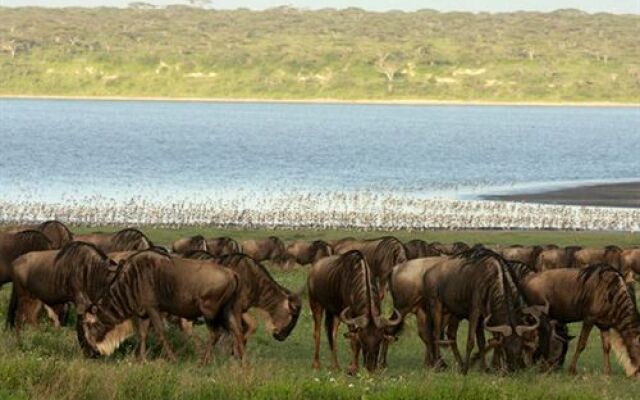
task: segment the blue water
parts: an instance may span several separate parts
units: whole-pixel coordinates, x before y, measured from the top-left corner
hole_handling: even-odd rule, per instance
[[[0,199],[67,201],[99,195],[110,199],[220,197],[235,193],[268,194],[276,192],[368,191],[390,193],[416,193],[434,196],[461,196],[468,193],[571,181],[606,181],[640,177],[640,108],[607,108],[496,106],[426,106],[267,104],[29,100],[0,100]]]

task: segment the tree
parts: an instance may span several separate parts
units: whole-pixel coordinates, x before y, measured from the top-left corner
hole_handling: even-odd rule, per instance
[[[205,8],[211,5],[212,4],[212,0],[187,0],[188,3],[193,7],[201,8]]]
[[[153,4],[140,1],[136,1],[128,4],[128,7],[134,9],[142,10],[146,10],[155,9],[156,5]]]
[[[391,53],[380,53],[375,63],[375,67],[380,73],[384,74],[387,80],[387,88],[388,92],[392,92],[395,77],[402,67],[401,63],[393,57]]]

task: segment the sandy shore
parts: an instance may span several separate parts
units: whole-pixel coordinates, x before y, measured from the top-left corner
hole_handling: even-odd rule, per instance
[[[498,106],[529,106],[552,107],[640,107],[640,103],[592,102],[539,102],[533,101],[527,102],[494,101],[476,100],[470,101],[452,100],[408,99],[386,100],[366,99],[352,100],[325,98],[299,99],[272,99],[250,98],[199,98],[177,97],[151,97],[129,96],[59,96],[37,95],[0,95],[0,99],[36,99],[59,100],[86,100],[119,101],[156,101],[189,102],[234,103],[279,103],[302,104],[353,104],[376,105],[449,105]]]
[[[570,188],[558,189],[534,193],[526,193],[482,196],[482,198],[490,200],[497,200],[518,201],[532,203],[559,204],[566,205],[596,206],[615,207],[629,207],[640,208],[640,182],[626,182],[624,183],[619,183],[588,185]]]

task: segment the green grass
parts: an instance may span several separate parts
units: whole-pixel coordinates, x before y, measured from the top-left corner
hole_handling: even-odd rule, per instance
[[[639,15],[588,14],[568,10],[549,13],[523,12],[490,14],[440,13],[430,10],[378,13],[358,9],[313,11],[281,9],[261,11],[237,10],[205,10],[171,7],[159,10],[12,8],[0,8],[0,95],[131,96],[208,98],[379,100],[436,100],[546,102],[609,102],[636,103],[640,97],[640,49],[637,43]],[[391,86],[382,70],[396,70]]]
[[[598,333],[593,333],[588,347],[581,358],[577,377],[566,373],[540,374],[535,371],[527,371],[511,376],[502,376],[474,371],[464,377],[453,369],[442,372],[433,372],[422,367],[423,346],[415,332],[415,320],[411,316],[401,339],[391,347],[388,370],[373,376],[365,372],[350,378],[343,369],[348,365],[348,343],[341,337],[338,342],[343,371],[327,370],[329,355],[326,340],[323,335],[322,371],[316,372],[311,369],[312,348],[312,324],[306,301],[297,327],[285,342],[276,342],[261,327],[248,346],[248,365],[243,367],[220,351],[211,365],[200,368],[193,342],[185,342],[177,330],[172,327],[170,336],[175,349],[181,354],[179,363],[171,364],[163,359],[159,345],[150,337],[150,361],[145,364],[137,363],[132,353],[136,340],[127,341],[113,356],[106,359],[84,360],[70,328],[57,329],[46,326],[37,331],[27,330],[19,344],[10,332],[0,333],[0,398],[49,399],[94,399],[237,398],[268,399],[274,398],[363,399],[389,398],[468,399],[632,399],[640,397],[640,384],[626,377],[614,361],[614,374],[608,378],[601,374],[602,359]],[[544,243],[596,245],[613,244],[628,246],[640,242],[639,234],[539,232],[398,232],[393,234],[403,239],[415,237],[446,242],[460,239],[470,243],[503,244],[525,244]],[[226,234],[239,239],[262,237],[274,233],[287,240],[302,238],[376,237],[384,232],[310,231],[248,231],[213,229],[184,229],[177,230],[146,229],[152,240],[165,245],[178,237],[198,232],[211,236]],[[277,280],[294,290],[304,286],[307,268],[299,268],[293,271],[272,271]],[[4,317],[10,289],[9,284],[0,291],[0,317]],[[196,327],[197,334],[204,339],[206,334],[203,327]],[[579,323],[570,327],[574,335],[578,333]],[[446,351],[448,363],[452,366],[453,360]],[[77,233],[94,229],[78,228]]]

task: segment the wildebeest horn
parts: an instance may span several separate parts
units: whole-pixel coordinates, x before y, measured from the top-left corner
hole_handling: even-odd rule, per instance
[[[512,335],[513,331],[511,327],[507,325],[489,326],[488,324],[491,317],[491,314],[484,319],[484,325],[485,329],[489,331],[489,332],[502,334],[504,336],[508,336]]]
[[[347,315],[350,311],[350,307],[346,307],[340,314],[340,318],[345,324],[350,325],[354,325],[357,327],[361,328],[365,327],[368,323],[368,317],[364,315],[358,317],[352,318],[347,317]]]
[[[542,315],[548,315],[549,313],[550,305],[549,303],[546,299],[544,305],[535,305],[526,307],[522,309],[522,313],[529,314],[533,316],[538,318]]]
[[[560,341],[564,343],[568,343],[568,342],[575,337],[572,336],[564,337],[560,335],[557,333],[557,329],[558,321],[554,320],[553,319],[550,323],[552,329],[551,332],[553,338]]]
[[[391,327],[396,326],[401,323],[402,319],[402,316],[400,312],[395,308],[394,307],[391,319],[387,320],[388,319],[379,317],[374,319],[375,324],[379,328]]]
[[[533,316],[536,321],[533,325],[529,326],[523,325],[516,326],[516,333],[518,336],[522,336],[524,334],[535,330],[539,328],[540,322],[540,318],[536,315],[533,313],[530,314]]]

